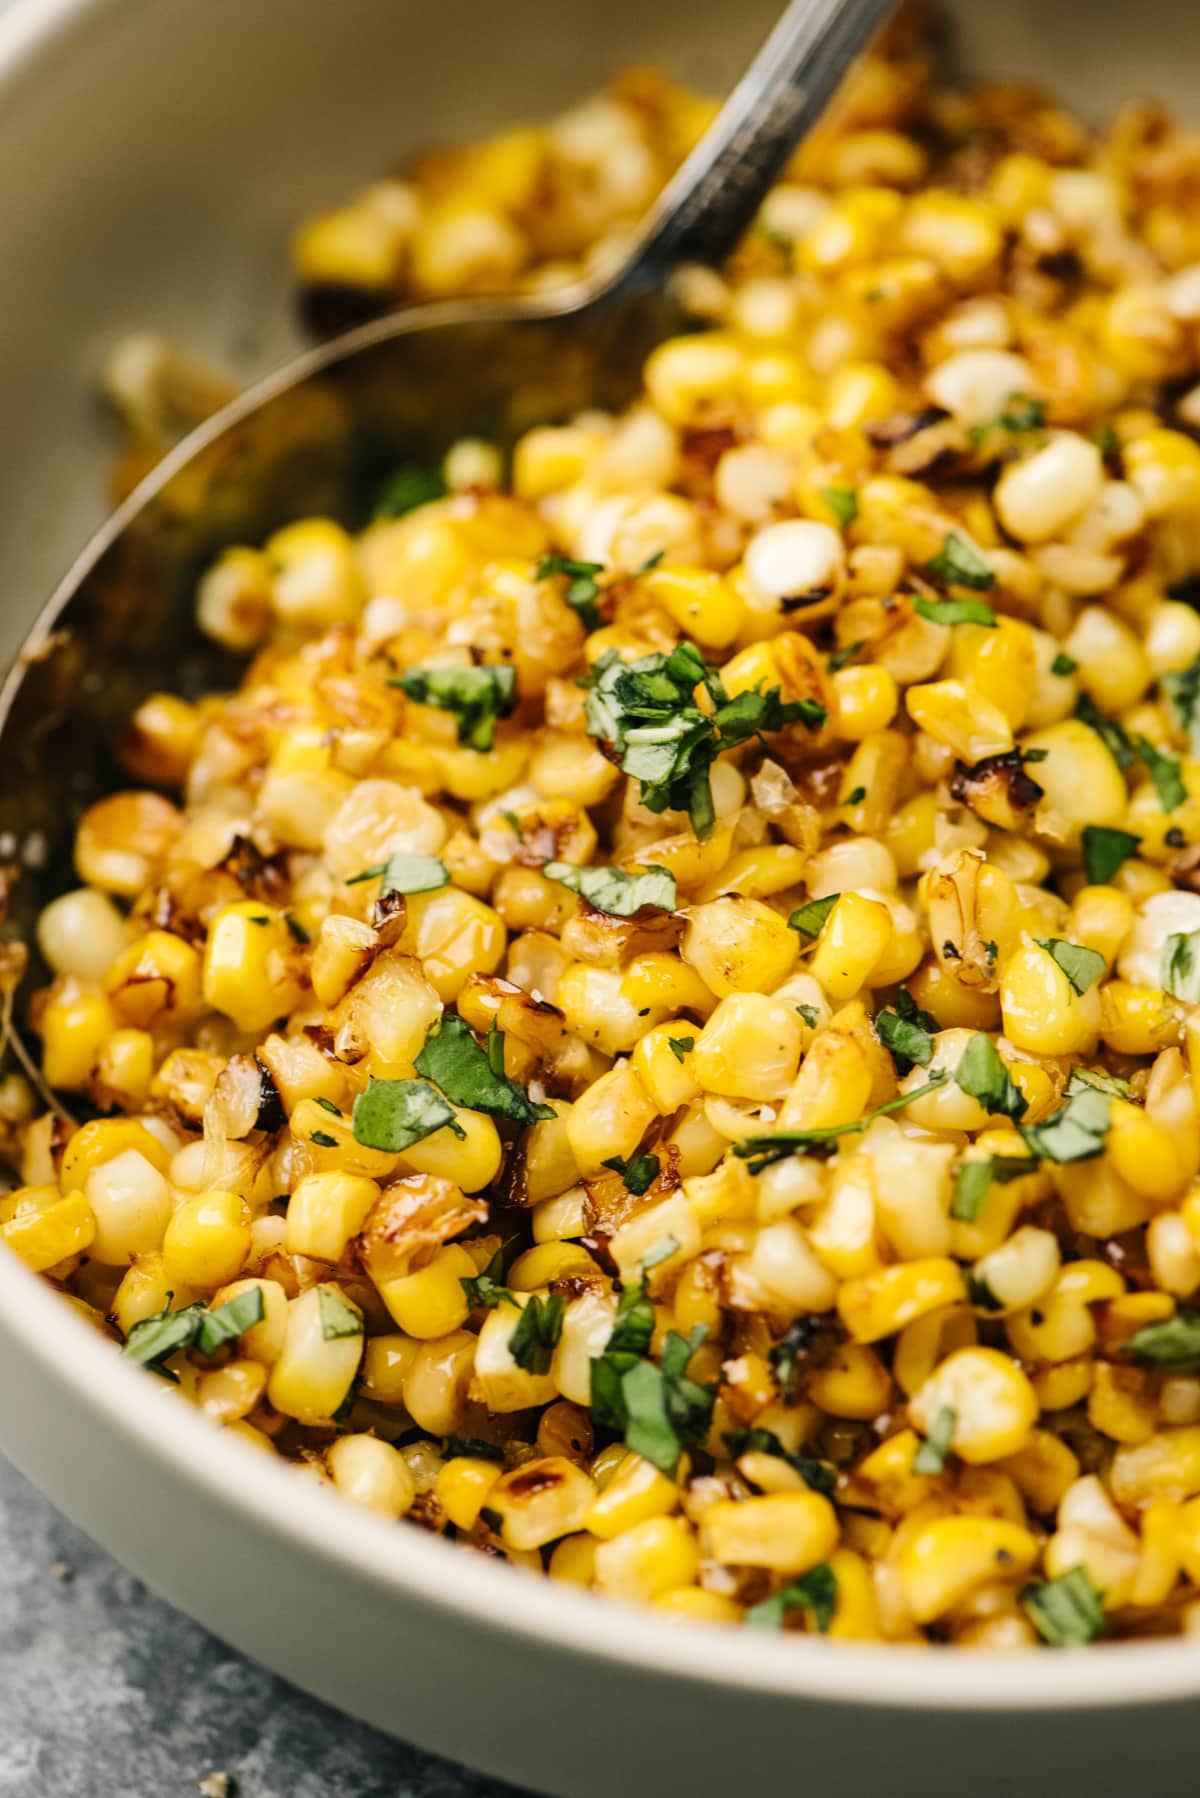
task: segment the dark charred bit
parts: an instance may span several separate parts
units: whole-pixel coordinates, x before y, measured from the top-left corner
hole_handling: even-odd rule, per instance
[[[239,834],[234,836],[229,848],[213,870],[223,872],[232,877],[247,897],[266,903],[282,901],[288,893],[288,880],[283,856],[265,856],[250,837]]]
[[[1184,849],[1186,845],[1186,839],[1181,828],[1176,826],[1171,828],[1165,833],[1164,840],[1165,845],[1173,849]]]
[[[333,1030],[328,1026],[321,1023],[302,1026],[302,1034],[329,1059],[338,1060]]]
[[[532,1466],[509,1476],[507,1483],[508,1496],[521,1500],[552,1490],[563,1483],[563,1475],[557,1469],[549,1469],[544,1464]]]
[[[596,1260],[602,1271],[612,1278],[619,1278],[619,1271],[611,1253],[609,1233],[604,1232],[594,1232],[579,1239],[585,1250]]]
[[[1069,247],[1049,252],[1038,258],[1036,266],[1041,273],[1055,280],[1066,282],[1078,280],[1083,271],[1079,255],[1074,249]]]
[[[741,441],[743,432],[730,422],[684,429],[681,441],[681,450],[684,460],[711,474],[722,456]]]
[[[391,308],[394,302],[393,297],[370,294],[350,284],[307,284],[299,289],[296,302],[301,325],[307,334],[320,339],[336,336],[344,331],[380,316]]]
[[[287,1115],[282,1099],[271,1072],[256,1055],[255,1062],[260,1074],[260,1082],[258,1108],[255,1125],[257,1129],[273,1134],[283,1129],[287,1122]]]
[[[826,585],[812,588],[802,593],[783,597],[778,604],[782,614],[790,614],[816,604],[822,603],[830,597],[834,590],[832,586]]]
[[[492,1190],[494,1208],[498,1210],[526,1210],[529,1204],[527,1179],[526,1156],[524,1149],[518,1146],[511,1149],[506,1158],[505,1165],[496,1185]]]
[[[369,922],[379,935],[380,947],[391,947],[403,933],[407,920],[407,901],[404,894],[394,889],[389,889],[376,898],[372,904]]]
[[[1200,894],[1200,843],[1186,849],[1169,864],[1167,871],[1176,885],[1194,893]]]
[[[1017,814],[1038,804],[1044,796],[1044,790],[1026,771],[1021,750],[1014,750],[985,758],[971,766],[957,760],[950,781],[950,791],[953,798],[969,807],[978,817],[997,828],[1016,829],[1021,824]]]
[[[552,1296],[561,1296],[569,1300],[577,1299],[592,1289],[596,1282],[587,1275],[577,1274],[556,1278],[549,1283],[548,1290]]]
[[[877,448],[892,448],[907,441],[934,425],[947,420],[950,416],[946,409],[936,406],[931,406],[915,411],[900,411],[867,427],[868,440]]]

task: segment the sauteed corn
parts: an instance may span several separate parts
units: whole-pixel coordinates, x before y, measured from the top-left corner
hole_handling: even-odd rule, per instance
[[[875,1640],[1005,1649],[1200,1630],[1200,325],[1200,146],[1150,105],[1128,106],[1102,138],[1026,91],[932,87],[919,42],[901,33],[863,62],[726,270],[683,277],[699,328],[654,350],[638,403],[529,430],[507,463],[491,442],[456,442],[439,468],[399,470],[364,532],[312,518],[221,557],[196,594],[201,628],[250,661],[236,693],[146,699],[121,743],[131,785],[92,807],[78,827],[76,888],[46,906],[37,935],[50,978],[32,1006],[46,1081],[92,1119],[70,1133],[10,1081],[0,1094],[24,1183],[0,1202],[3,1240],[110,1338],[223,1427],[371,1510],[673,1617]],[[382,297],[551,282],[611,247],[705,125],[710,105],[640,73],[556,122],[426,162],[301,230],[295,260],[306,283]]]

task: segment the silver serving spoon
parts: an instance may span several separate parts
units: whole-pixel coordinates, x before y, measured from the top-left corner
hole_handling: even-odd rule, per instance
[[[233,684],[234,665],[196,635],[190,614],[196,576],[218,551],[232,542],[256,542],[288,520],[324,512],[356,523],[385,475],[402,460],[428,462],[464,434],[486,435],[506,446],[531,425],[560,419],[586,406],[620,407],[634,396],[647,351],[688,323],[666,280],[681,262],[718,262],[734,248],[795,146],[819,116],[850,63],[894,0],[792,0],[712,126],[661,195],[620,267],[546,295],[444,303],[409,309],[344,334],[256,384],[185,438],[134,491],[84,550],[42,611],[0,692],[0,753],[6,777],[0,799],[0,859],[18,862],[30,877],[15,882],[10,897],[10,926],[27,942],[40,905],[69,881],[69,848],[78,814],[99,795],[124,784],[110,748],[119,726],[148,692],[162,687],[193,692]],[[38,1078],[19,1038],[13,1039],[21,1061]]]

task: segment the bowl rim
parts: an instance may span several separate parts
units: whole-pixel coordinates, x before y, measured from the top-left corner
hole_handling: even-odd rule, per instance
[[[497,1564],[414,1528],[398,1528],[363,1511],[352,1532],[335,1526],[342,1502],[171,1398],[111,1347],[46,1283],[8,1253],[0,1253],[0,1314],[15,1343],[60,1387],[68,1388],[135,1452],[205,1490],[210,1500],[264,1533],[276,1531],[298,1550],[341,1570],[516,1641],[525,1638],[647,1677],[666,1674],[715,1691],[732,1688],[779,1698],[862,1706],[866,1693],[876,1707],[941,1713],[1082,1710],[1175,1702],[1200,1696],[1200,1652],[1187,1639],[1105,1644],[1088,1654],[939,1653],[935,1673],[927,1653],[905,1652],[901,1645],[859,1643],[680,1625],[676,1620]],[[147,0],[12,0],[0,19],[0,94],[9,95],[38,73],[38,62],[100,16]],[[84,549],[40,616],[44,620],[69,579],[111,539],[112,519]],[[196,451],[226,415],[221,413],[166,459],[173,467]],[[275,374],[232,402],[239,413],[280,381]],[[94,1379],[92,1357],[109,1356],[106,1380]],[[119,511],[125,516],[148,496],[140,488]],[[152,492],[164,477],[161,467],[142,486]],[[295,361],[320,362],[319,350]]]

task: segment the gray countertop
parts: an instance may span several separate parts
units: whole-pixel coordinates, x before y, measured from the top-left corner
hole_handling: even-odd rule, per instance
[[[337,1713],[248,1661],[150,1594],[142,1584],[75,1528],[0,1457],[0,1798],[184,1798],[205,1790],[213,1798],[506,1798],[520,1798],[513,1790],[421,1754]]]

